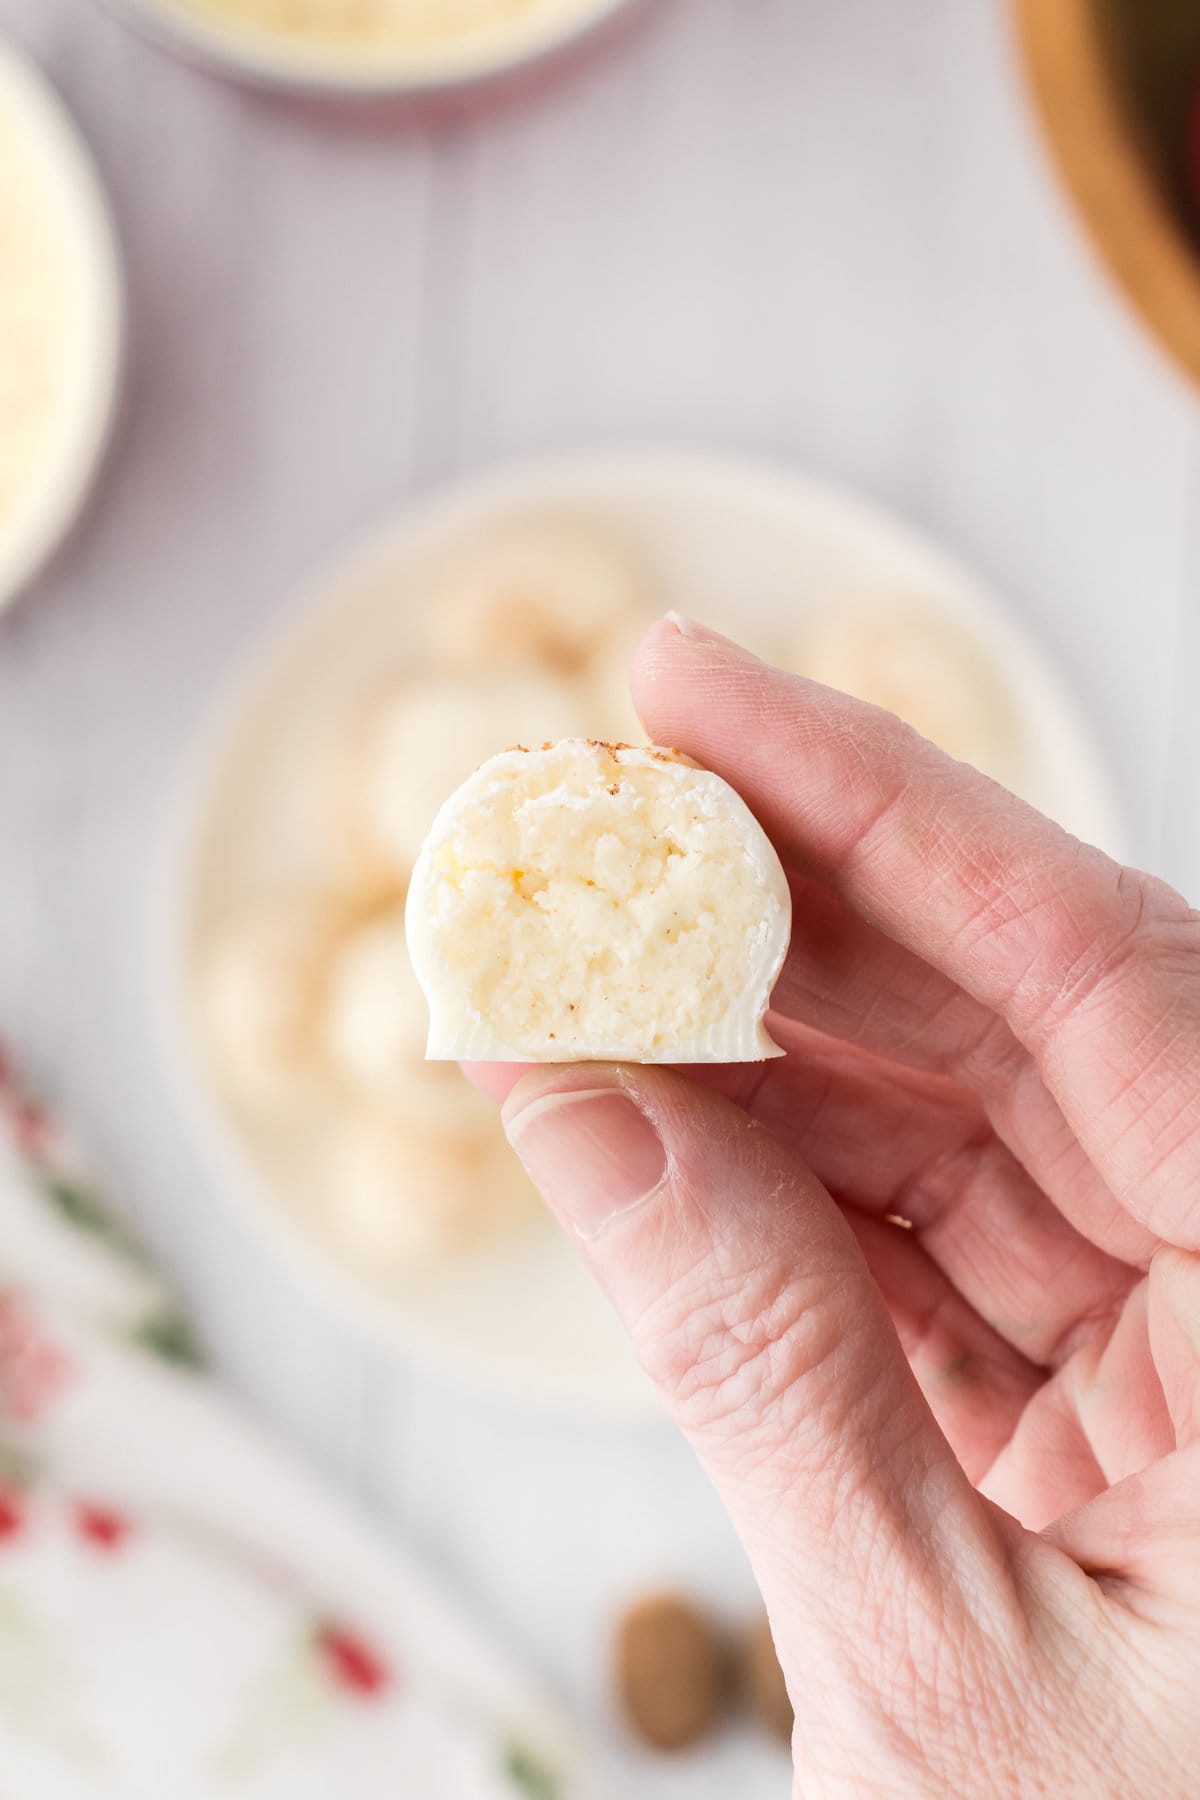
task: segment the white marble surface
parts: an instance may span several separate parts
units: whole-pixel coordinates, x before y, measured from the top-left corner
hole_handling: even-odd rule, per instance
[[[405,1530],[590,1722],[606,1720],[600,1629],[620,1592],[647,1579],[682,1579],[736,1610],[750,1589],[717,1505],[671,1434],[546,1422],[390,1365],[297,1292],[204,1183],[168,1103],[150,1024],[147,934],[159,838],[179,758],[205,703],[315,560],[414,486],[511,453],[613,439],[692,439],[771,453],[856,484],[931,527],[994,582],[1070,673],[1110,750],[1139,860],[1199,891],[1200,409],[1097,275],[1046,169],[1017,81],[999,0],[663,0],[625,40],[521,102],[438,122],[359,120],[252,96],[172,64],[86,0],[0,0],[0,21],[48,67],[91,139],[115,200],[130,280],[131,348],[124,416],[100,490],[74,541],[0,629],[0,1028],[81,1123],[196,1301],[220,1360],[244,1394]],[[625,1768],[626,1796],[783,1794],[782,1766],[728,1743],[704,1766]]]

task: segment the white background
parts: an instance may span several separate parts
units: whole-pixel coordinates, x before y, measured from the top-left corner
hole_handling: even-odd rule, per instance
[[[936,532],[992,582],[1068,672],[1109,751],[1139,861],[1199,892],[1200,411],[1097,273],[1054,184],[1024,102],[1000,0],[665,0],[610,46],[520,100],[437,121],[366,119],[247,94],[175,65],[86,0],[0,0],[0,22],[41,59],[81,120],[114,198],[131,287],[131,347],[123,418],[98,494],[69,547],[0,628],[0,1026],[48,1092],[65,1103],[193,1296],[220,1362],[245,1395],[400,1526],[589,1722],[606,1716],[602,1629],[621,1593],[647,1580],[682,1580],[738,1611],[750,1586],[720,1514],[684,1449],[668,1434],[545,1421],[389,1365],[297,1292],[204,1182],[166,1098],[150,1023],[147,934],[156,860],[181,753],[211,696],[314,563],[414,487],[514,453],[613,440],[686,440],[765,452],[854,484]],[[757,1779],[735,1744],[711,1770],[628,1772],[622,1794],[729,1794],[786,1793],[786,1773],[769,1761]]]

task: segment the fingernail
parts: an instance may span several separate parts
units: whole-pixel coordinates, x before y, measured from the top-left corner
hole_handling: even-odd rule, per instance
[[[663,616],[684,639],[711,649],[732,651],[739,657],[758,661],[742,646],[714,629],[672,609]]]
[[[667,622],[674,626],[680,636],[692,641],[704,644],[715,645],[727,641],[699,622],[674,609],[669,609],[664,616]]]
[[[504,1123],[510,1141],[549,1207],[584,1241],[596,1238],[614,1218],[640,1205],[660,1188],[666,1174],[666,1154],[659,1134],[646,1114],[624,1093],[615,1089],[584,1089],[551,1094],[530,1102]]]

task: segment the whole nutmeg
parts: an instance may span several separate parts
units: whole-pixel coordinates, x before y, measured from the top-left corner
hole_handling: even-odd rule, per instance
[[[646,1742],[660,1749],[681,1749],[699,1741],[724,1718],[730,1699],[730,1668],[723,1637],[715,1624],[689,1601],[672,1593],[648,1594],[629,1608],[618,1624],[615,1647],[616,1681],[620,1697],[631,1725]]]
[[[775,1735],[785,1742],[790,1742],[794,1723],[794,1715],[767,1618],[764,1612],[745,1632],[738,1653],[738,1690],[747,1709]]]

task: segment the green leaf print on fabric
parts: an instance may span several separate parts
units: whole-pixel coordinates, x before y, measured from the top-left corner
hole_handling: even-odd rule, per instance
[[[506,1754],[502,1770],[516,1793],[528,1800],[558,1800],[561,1793],[561,1779],[524,1745],[511,1744]]]
[[[141,1269],[150,1269],[152,1265],[149,1255],[132,1229],[111,1211],[81,1183],[50,1164],[38,1160],[31,1166],[38,1191],[51,1205],[64,1221],[91,1235]]]
[[[160,1359],[182,1368],[197,1370],[205,1368],[207,1360],[189,1321],[180,1309],[171,1302],[164,1302],[162,1306],[135,1321],[129,1334],[129,1341],[147,1350]]]

